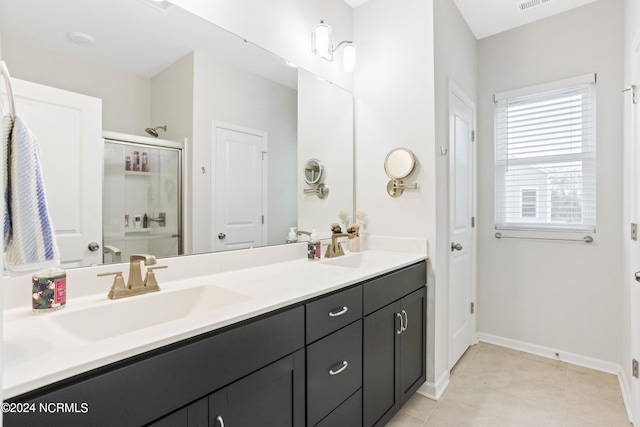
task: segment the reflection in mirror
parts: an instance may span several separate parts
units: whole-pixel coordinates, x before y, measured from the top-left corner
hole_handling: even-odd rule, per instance
[[[325,229],[341,210],[353,211],[353,101],[350,93],[326,82],[320,82],[311,73],[286,66],[284,60],[218,27],[175,6],[160,10],[141,0],[49,0],[0,0],[0,51],[14,78],[33,83],[37,95],[55,89],[55,115],[44,114],[49,120],[27,123],[36,129],[40,145],[58,154],[54,165],[43,164],[48,199],[60,202],[58,218],[52,218],[57,231],[69,232],[82,225],[81,214],[101,218],[100,178],[95,174],[103,168],[101,135],[103,130],[146,137],[145,128],[168,125],[161,138],[185,144],[186,155],[184,180],[190,191],[184,195],[184,254],[217,250],[219,224],[230,210],[237,213],[239,202],[230,194],[228,202],[220,202],[216,190],[221,180],[233,178],[234,165],[229,165],[227,175],[217,175],[216,136],[211,134],[215,124],[236,129],[249,129],[265,136],[261,157],[265,159],[261,172],[263,191],[251,199],[260,201],[261,217],[243,218],[245,222],[261,222],[261,241],[254,246],[285,243],[289,227]],[[303,194],[299,174],[301,163],[311,157],[322,158],[337,197],[327,199],[321,209],[315,210],[314,202]],[[66,95],[78,96],[73,103],[98,102],[91,114],[98,117],[90,125],[81,124],[83,137],[68,154],[59,144],[81,132],[77,129],[67,135],[51,120],[61,116],[73,123],[73,114],[79,107],[67,107]],[[98,263],[95,250],[88,259],[87,243],[94,239],[84,238],[73,245],[75,253],[61,247],[61,252],[68,255],[65,268]],[[67,34],[72,32],[88,33],[96,42],[92,45],[78,45]],[[30,114],[31,95],[17,94],[18,113]],[[94,160],[81,157],[77,151],[80,145],[85,152],[92,146]],[[76,172],[72,180],[56,176],[59,170]],[[98,223],[95,232],[102,241],[102,224]],[[68,183],[85,182],[89,190]]]
[[[304,178],[306,183],[313,186],[321,182],[322,175],[323,169],[321,163],[316,159],[309,159],[304,166]]]
[[[308,159],[322,159],[322,183],[324,187],[315,187],[322,192],[305,193],[305,183],[300,180],[298,190],[301,196],[298,200],[298,218],[300,230],[309,231],[316,229],[320,237],[329,236],[331,223],[338,222],[340,216],[353,217],[354,190],[353,167],[354,156],[353,139],[353,98],[351,93],[304,70],[300,70],[298,81],[298,134],[299,138],[298,157],[299,167],[303,170]],[[330,188],[330,197],[326,197]]]

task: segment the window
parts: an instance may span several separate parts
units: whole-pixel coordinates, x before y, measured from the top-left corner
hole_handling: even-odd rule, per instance
[[[537,218],[537,189],[521,189],[521,218]]]
[[[536,230],[595,231],[596,218],[595,165],[595,74],[534,87],[495,95],[495,224],[497,229],[523,229]]]

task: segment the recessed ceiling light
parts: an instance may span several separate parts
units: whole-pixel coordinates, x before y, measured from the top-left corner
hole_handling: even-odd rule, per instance
[[[90,46],[95,44],[95,39],[91,36],[87,34],[80,32],[70,32],[66,35],[68,36],[70,40],[79,45],[84,46]]]

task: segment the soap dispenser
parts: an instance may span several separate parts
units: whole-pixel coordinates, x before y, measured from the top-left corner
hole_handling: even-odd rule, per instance
[[[298,242],[297,233],[295,229],[297,227],[290,227],[290,231],[287,238],[286,243],[296,243]]]
[[[312,229],[308,243],[308,249],[307,251],[309,260],[319,260],[321,256],[321,244],[316,232],[316,229]]]

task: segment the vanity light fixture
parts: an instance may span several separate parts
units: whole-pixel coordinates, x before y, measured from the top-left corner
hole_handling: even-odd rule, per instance
[[[333,61],[333,55],[335,51],[342,47],[343,61],[343,70],[346,72],[353,72],[355,67],[357,46],[351,41],[342,41],[334,48],[331,42],[331,27],[322,20],[313,29],[311,39],[312,45],[311,49],[313,53],[331,62]]]

